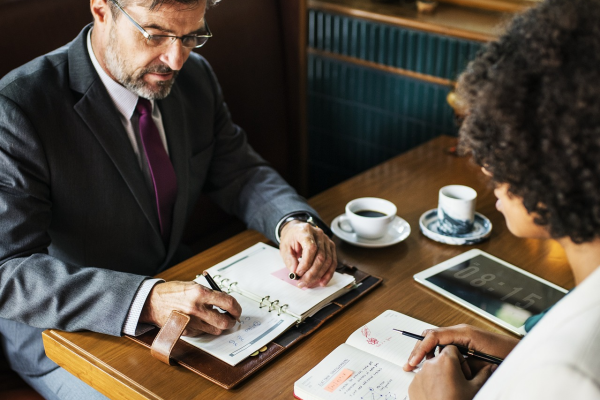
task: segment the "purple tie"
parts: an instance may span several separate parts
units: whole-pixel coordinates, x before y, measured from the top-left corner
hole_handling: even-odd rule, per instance
[[[166,244],[169,240],[172,222],[173,207],[175,202],[177,190],[177,181],[174,169],[162,141],[155,123],[152,118],[152,105],[150,101],[140,97],[136,109],[140,115],[139,120],[139,129],[141,140],[148,164],[151,178],[153,183],[162,238]]]

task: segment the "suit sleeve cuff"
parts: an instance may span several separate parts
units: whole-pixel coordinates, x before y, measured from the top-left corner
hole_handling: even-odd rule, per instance
[[[147,279],[141,284],[131,305],[123,328],[123,333],[132,336],[138,336],[154,328],[154,325],[148,324],[138,323],[144,305],[151,290],[157,283],[164,282],[162,279]]]

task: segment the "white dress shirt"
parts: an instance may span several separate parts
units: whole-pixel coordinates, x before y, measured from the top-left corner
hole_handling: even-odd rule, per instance
[[[553,307],[520,342],[477,394],[474,400],[557,400],[572,399],[583,400],[600,399],[600,266],[592,274]]]
[[[145,156],[140,150],[139,135],[136,134],[138,128],[139,116],[134,113],[136,108],[139,96],[131,92],[108,76],[99,63],[93,51],[91,41],[91,34],[92,30],[90,30],[87,39],[87,46],[89,55],[93,65],[101,79],[116,107],[119,112],[121,121],[124,127],[145,177],[147,185],[153,194],[153,190]],[[126,321],[123,328],[124,333],[130,335],[139,335],[153,328],[153,325],[143,324],[138,323],[141,312],[150,291],[156,283],[164,281],[160,279],[147,279],[139,287],[128,313]],[[168,154],[168,148],[165,133],[159,108],[155,106],[154,100],[152,100],[152,117],[157,127],[164,146]]]

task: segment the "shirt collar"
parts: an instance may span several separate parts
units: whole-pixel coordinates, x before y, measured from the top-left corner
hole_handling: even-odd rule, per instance
[[[100,65],[94,53],[91,42],[91,35],[92,29],[89,30],[87,37],[87,47],[90,58],[94,67],[97,72],[119,112],[128,120],[130,120],[135,110],[139,96],[136,94],[130,91],[112,79],[104,70]],[[154,110],[154,101],[151,100],[152,105]]]

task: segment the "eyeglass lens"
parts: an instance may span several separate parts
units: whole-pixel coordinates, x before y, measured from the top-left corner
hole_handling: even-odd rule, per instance
[[[197,48],[202,46],[208,41],[208,37],[196,36],[183,36],[181,38],[183,46],[187,48]],[[147,40],[148,45],[155,47],[161,46],[168,45],[174,42],[178,38],[173,36],[151,35]]]

